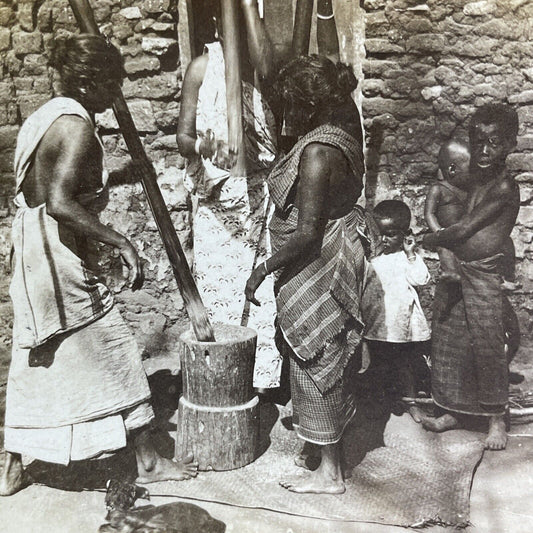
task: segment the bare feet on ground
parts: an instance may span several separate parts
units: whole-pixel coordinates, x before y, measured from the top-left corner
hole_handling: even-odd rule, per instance
[[[179,481],[186,480],[197,476],[198,470],[198,463],[193,462],[193,456],[189,455],[178,462],[158,456],[154,464],[153,468],[145,469],[140,461],[138,465],[138,478],[135,482],[145,484],[160,481],[166,481],[170,480]]]
[[[318,470],[313,472],[287,480],[280,481],[280,485],[284,488],[292,492],[299,493],[314,493],[337,494],[341,494],[345,492],[345,485],[341,475],[334,477],[334,478],[325,474],[322,471]]]
[[[0,477],[0,496],[9,496],[14,494],[21,490],[32,483],[31,476],[24,470],[21,459],[6,452],[6,459],[4,468]]]
[[[309,470],[316,470],[320,464],[321,460],[321,451],[319,447],[311,443],[305,442],[300,453],[294,457],[294,462],[296,466]]]
[[[485,449],[494,450],[492,451],[502,450],[506,448],[507,439],[507,435],[504,418],[503,416],[491,416],[489,419],[489,428],[487,438],[485,442]]]
[[[424,428],[431,431],[436,432],[443,432],[448,430],[455,429],[459,428],[460,426],[458,419],[448,413],[437,418],[431,417],[424,417],[421,422]]]

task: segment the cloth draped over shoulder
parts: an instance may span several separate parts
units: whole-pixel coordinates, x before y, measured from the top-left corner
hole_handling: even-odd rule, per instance
[[[329,389],[341,379],[346,366],[360,342],[363,325],[360,309],[361,291],[365,265],[365,251],[370,251],[371,241],[368,220],[361,206],[356,206],[353,210],[342,218],[329,221],[326,226],[320,255],[307,259],[301,264],[290,265],[277,273],[275,284],[278,326],[287,342],[318,389],[323,393]],[[274,253],[286,244],[296,229],[298,220],[298,209],[293,205],[287,205],[290,194],[298,179],[298,170],[301,157],[306,147],[312,143],[321,143],[336,147],[345,155],[351,170],[357,179],[362,179],[364,163],[360,144],[342,129],[333,125],[323,125],[304,136],[298,141],[289,154],[279,161],[268,178],[269,191],[276,208],[269,225],[272,247]]]
[[[260,92],[247,82],[243,80],[242,85],[243,99],[244,146],[246,154],[246,167],[249,175],[268,170],[273,163],[276,155],[275,135],[275,122],[272,112]],[[204,136],[209,129],[214,135],[217,142],[228,143],[227,104],[225,78],[225,65],[222,47],[219,42],[207,43],[208,63],[203,81],[198,94],[196,125],[197,134]],[[227,180],[231,176],[230,169],[215,166],[211,160],[197,156],[190,160],[187,169],[185,184],[188,190],[204,198],[210,197],[215,188]]]
[[[18,208],[12,227],[13,257],[13,276],[10,290],[15,316],[13,338],[20,348],[34,348],[56,335],[78,328],[100,317],[109,311],[113,304],[113,294],[86,266],[82,258],[76,254],[76,240],[72,234],[46,213],[45,204],[31,208],[26,204],[21,188],[33,161],[35,152],[41,140],[52,124],[62,115],[77,115],[94,127],[93,122],[83,106],[71,98],[57,97],[46,103],[25,121],[18,135],[15,157],[16,189],[15,202]],[[78,200],[90,210],[97,211],[103,207],[101,200],[105,197],[105,185],[102,181],[102,187],[90,194],[85,194]]]
[[[501,286],[500,264],[502,253],[481,260],[459,263],[460,285],[441,283],[437,285],[434,304],[432,343],[432,391],[435,402],[442,407],[457,412],[478,415],[488,415],[503,414],[508,400],[508,364],[505,352],[504,310],[505,298]]]
[[[42,460],[62,464],[94,457],[103,452],[119,449],[126,444],[126,431],[146,426],[155,415],[149,403],[150,391],[137,343],[113,303],[112,293],[86,265],[79,250],[84,244],[83,236],[72,233],[47,214],[45,204],[29,208],[21,188],[35,158],[37,147],[54,121],[64,115],[78,115],[94,130],[93,122],[83,107],[73,99],[60,97],[46,103],[26,120],[19,133],[15,161],[17,184],[16,204],[18,208],[12,227],[13,253],[13,275],[10,290],[14,311],[13,348],[6,393],[5,450]],[[95,183],[94,189],[77,197],[79,203],[95,214],[103,208],[106,200],[105,171],[100,184]]]

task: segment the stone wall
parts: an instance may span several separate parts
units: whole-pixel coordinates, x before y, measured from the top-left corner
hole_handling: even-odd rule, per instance
[[[438,146],[457,128],[462,128],[475,106],[488,101],[505,101],[517,106],[520,117],[520,136],[517,151],[509,157],[509,165],[521,184],[522,205],[518,224],[513,235],[518,255],[518,277],[523,287],[513,298],[519,310],[523,331],[531,331],[533,305],[530,300],[533,289],[533,109],[533,8],[531,2],[520,0],[468,2],[464,0],[418,2],[409,0],[368,0],[363,4],[366,11],[366,59],[363,65],[363,113],[367,135],[367,197],[370,203],[383,198],[404,197],[415,212],[417,232],[423,230],[422,209],[426,188],[435,177]],[[123,90],[150,158],[155,162],[161,188],[183,245],[189,253],[188,208],[181,183],[184,161],[177,153],[174,134],[179,110],[181,75],[177,42],[174,0],[100,0],[92,2],[99,27],[122,50],[128,75]],[[53,78],[46,64],[46,48],[53,35],[77,30],[67,0],[19,0],[0,3],[0,342],[10,343],[11,310],[7,293],[9,245],[13,190],[12,159],[16,136],[22,120],[52,95]],[[139,183],[132,180],[125,144],[118,132],[111,112],[97,117],[106,148],[106,161],[111,174],[111,200],[103,219],[131,237],[145,260],[147,280],[143,291],[134,293],[122,287],[120,262],[110,253],[104,254],[103,267],[111,279],[117,298],[143,349],[150,354],[175,353],[175,341],[187,322],[171,270]],[[358,21],[349,45],[355,58],[361,45],[362,24]],[[431,291],[427,291],[424,300],[428,311]],[[337,2],[336,9],[347,9],[345,3]],[[434,256],[431,267],[437,270]]]
[[[101,29],[122,52],[128,77],[124,82],[123,91],[148,154],[155,164],[163,194],[182,243],[189,251],[188,213],[185,193],[180,183],[184,161],[178,154],[175,139],[181,83],[181,74],[176,34],[176,22],[172,15],[176,5],[170,0],[99,0],[93,3],[96,20]],[[0,341],[10,342],[11,313],[7,292],[9,232],[13,211],[12,203],[13,189],[12,161],[18,127],[25,118],[52,95],[53,76],[47,65],[47,46],[52,36],[78,31],[67,0],[19,0],[0,4],[0,125],[0,274],[2,281],[0,288]],[[102,219],[130,237],[139,250],[144,261],[147,280],[142,291],[134,293],[124,287],[120,261],[108,250],[104,250],[102,265],[112,283],[117,299],[143,350],[149,354],[174,353],[177,336],[186,326],[184,309],[171,269],[140,185],[134,182],[128,167],[130,159],[111,111],[96,117],[106,148],[106,163],[111,175],[111,199]]]
[[[518,111],[520,123],[518,144],[515,152],[509,155],[507,163],[521,188],[521,209],[513,235],[517,258],[517,279],[523,286],[511,297],[519,313],[523,333],[531,338],[533,313],[533,124],[533,3],[524,0],[486,1],[451,0],[444,2],[437,0],[366,0],[366,58],[363,68],[365,78],[363,86],[363,116],[367,133],[367,197],[371,203],[387,198],[403,198],[415,212],[417,233],[424,229],[423,204],[428,185],[435,179],[439,146],[453,133],[466,130],[468,118],[477,106],[490,102],[511,103]],[[437,267],[433,255],[432,268]]]

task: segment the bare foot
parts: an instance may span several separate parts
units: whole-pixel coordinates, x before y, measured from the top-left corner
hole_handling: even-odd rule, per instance
[[[454,272],[448,271],[443,271],[441,275],[441,279],[445,282],[452,283],[460,283],[461,279],[460,275]]]
[[[280,485],[290,491],[297,493],[314,493],[337,494],[341,494],[345,492],[345,485],[341,477],[334,478],[324,475],[322,472],[316,471],[288,480],[280,481]]]
[[[503,416],[491,416],[489,419],[489,428],[487,438],[485,442],[485,449],[494,450],[492,451],[502,450],[506,448],[507,436],[504,418]]]
[[[437,418],[429,417],[424,417],[421,421],[424,428],[431,431],[436,432],[443,432],[448,430],[455,429],[459,428],[460,426],[458,419],[448,413]]]
[[[197,476],[198,470],[198,463],[193,462],[193,455],[188,455],[180,462],[174,461],[158,456],[152,468],[148,469],[143,466],[142,462],[138,461],[138,478],[135,482],[145,484],[160,481],[166,481],[170,480],[179,481],[186,480]]]
[[[421,408],[416,405],[411,405],[409,408],[409,413],[412,418],[416,423],[420,423],[424,420],[428,418],[425,413]]]
[[[321,451],[319,447],[309,442],[305,442],[300,453],[294,457],[294,462],[296,466],[309,470],[316,470],[320,464],[321,460]]]
[[[6,452],[6,457],[4,469],[0,477],[0,496],[8,496],[13,495],[32,483],[32,480],[28,473],[24,470],[20,455]]]

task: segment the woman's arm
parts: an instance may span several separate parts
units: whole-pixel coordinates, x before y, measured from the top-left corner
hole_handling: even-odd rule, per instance
[[[98,218],[83,207],[76,199],[85,180],[87,170],[94,166],[94,131],[84,120],[74,116],[66,116],[58,119],[47,132],[47,137],[52,148],[44,155],[44,159],[52,158],[48,179],[45,202],[47,214],[76,233],[90,239],[110,245],[118,249],[129,270],[130,281],[134,290],[140,288],[143,282],[142,264],[134,247],[126,237],[100,222]]]
[[[274,73],[277,60],[274,56],[274,48],[268,35],[264,23],[259,16],[257,0],[240,0],[244,15],[247,33],[248,47],[252,64],[261,79],[269,79]]]
[[[196,130],[196,116],[199,90],[204,78],[207,66],[208,59],[208,55],[205,54],[192,60],[187,69],[184,78],[182,87],[180,111],[176,138],[180,154],[185,157],[190,158],[197,154],[207,158],[212,157],[215,151],[213,144],[212,139],[203,139],[197,143],[198,138]]]
[[[328,218],[328,207],[325,200],[328,198],[330,170],[329,155],[334,148],[314,143],[307,146],[300,161],[299,176],[297,185],[296,204],[298,211],[298,220],[296,230],[286,244],[272,256],[253,271],[247,283],[245,291],[246,298],[258,306],[259,304],[254,295],[256,290],[268,274],[314,254],[319,255]]]
[[[340,62],[340,50],[336,24],[333,12],[332,0],[317,0],[317,35],[318,53],[327,57],[335,63]]]
[[[427,195],[425,203],[424,214],[426,222],[431,231],[435,232],[442,228],[438,221],[436,214],[437,208],[440,201],[440,195],[441,187],[437,184],[433,184],[430,188]]]
[[[423,241],[424,246],[432,247],[435,246],[452,247],[470,238],[481,229],[492,223],[502,212],[505,209],[512,208],[516,202],[517,188],[515,182],[503,181],[496,184],[483,200],[469,213],[462,217],[461,220],[447,228],[441,229],[436,233],[424,236]]]

